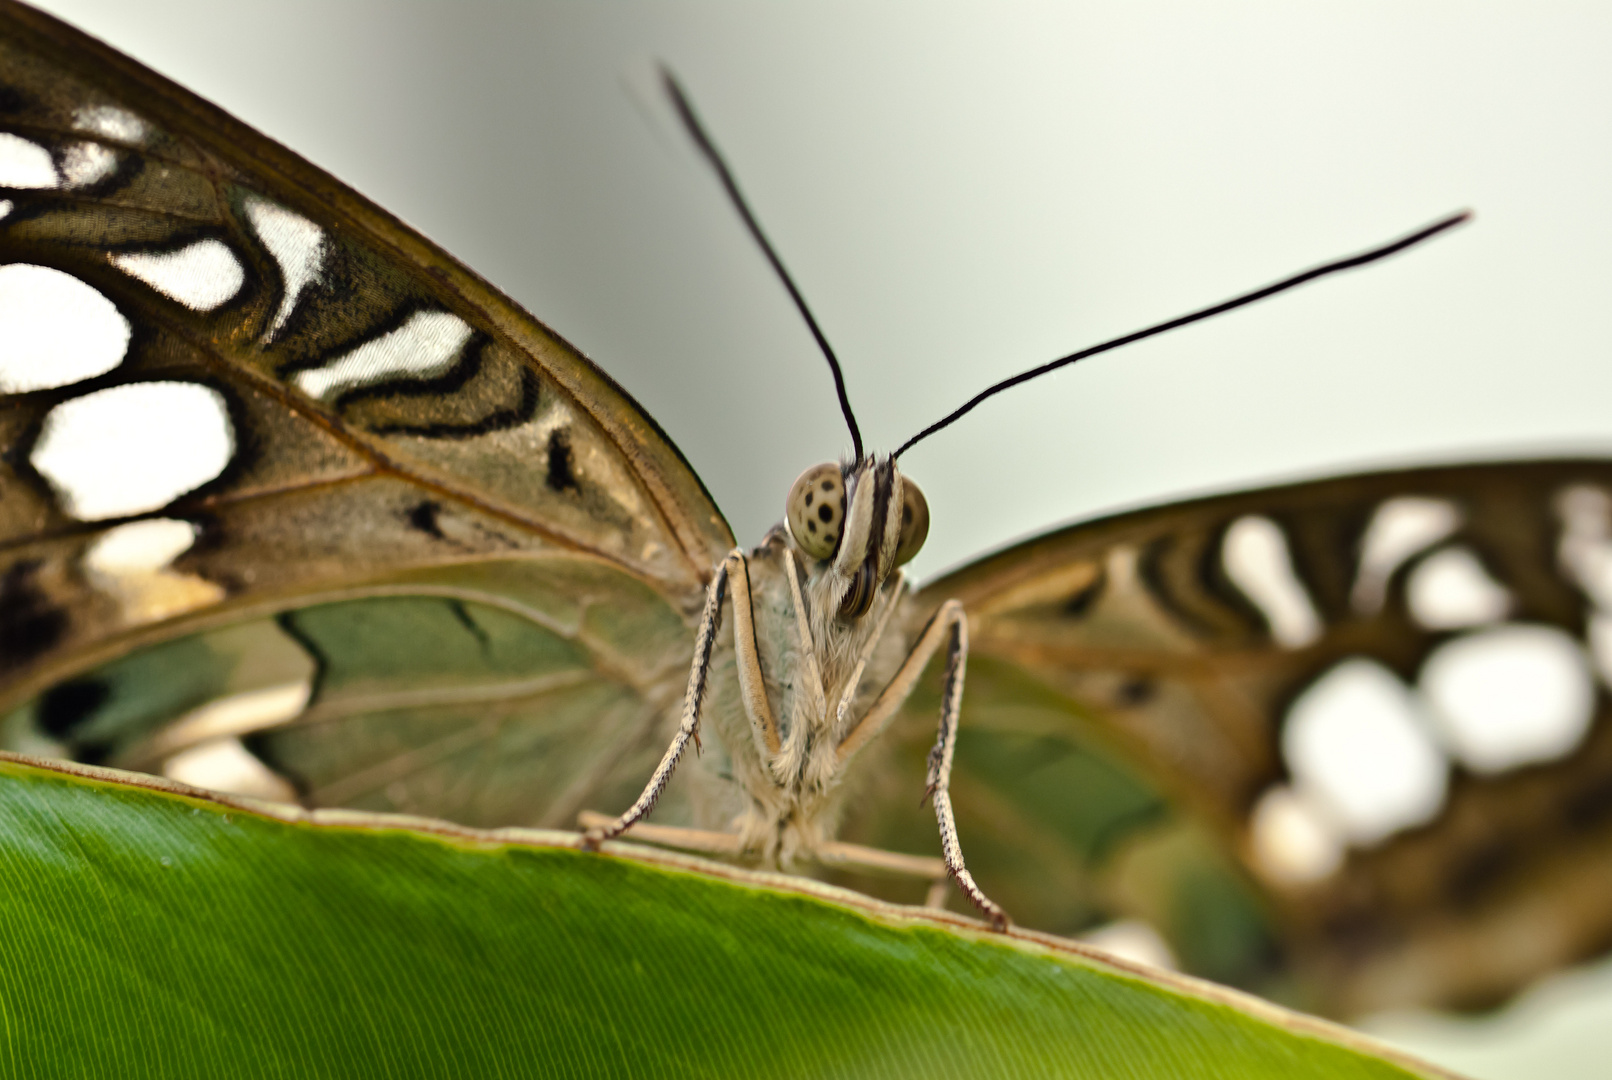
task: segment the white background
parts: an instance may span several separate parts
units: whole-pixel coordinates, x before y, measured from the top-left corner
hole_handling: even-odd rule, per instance
[[[698,159],[633,97],[656,59],[678,70],[841,356],[869,446],[887,450],[988,383],[1051,358],[1397,235],[1460,206],[1477,210],[1478,223],[1409,256],[1073,368],[990,404],[902,460],[929,495],[935,530],[916,568],[922,576],[1054,523],[1181,496],[1382,465],[1612,450],[1612,60],[1612,8],[1594,4],[1181,2],[1090,4],[476,2],[55,0],[46,6],[258,126],[420,228],[579,346],[645,404],[691,460],[746,543],[777,518],[795,473],[847,449],[826,371],[805,331]],[[1533,1050],[1451,1060],[1481,1075],[1572,1075],[1576,1036],[1553,1034],[1561,1062]]]

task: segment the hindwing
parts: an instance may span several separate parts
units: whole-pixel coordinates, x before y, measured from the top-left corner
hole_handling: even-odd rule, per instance
[[[954,596],[969,609],[970,662],[952,792],[965,844],[982,884],[1021,919],[1067,931],[1125,913],[1162,927],[1189,968],[1347,1015],[1418,1002],[1473,1007],[1498,1001],[1549,969],[1598,953],[1612,937],[1612,855],[1612,463],[1545,461],[1377,473],[1200,500],[1073,526],[1006,549],[927,585],[916,598],[914,619]],[[900,727],[913,768],[932,740],[933,697],[913,703]],[[894,801],[862,825],[860,838],[879,842],[921,826]],[[1282,984],[1297,969],[1303,988]]]

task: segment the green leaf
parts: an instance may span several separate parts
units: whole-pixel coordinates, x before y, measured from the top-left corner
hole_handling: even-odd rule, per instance
[[[885,905],[798,878],[758,874],[622,844],[586,854],[569,833],[480,832],[420,819],[285,809],[214,798],[143,776],[7,757],[0,760],[0,844],[6,881],[0,892],[0,1057],[7,1075],[318,1077],[657,1075],[823,1076],[1336,1077],[1363,1078],[1443,1075],[1403,1058],[1388,1058],[1351,1033],[1194,980],[1146,974],[1054,937],[993,934],[959,917]]]

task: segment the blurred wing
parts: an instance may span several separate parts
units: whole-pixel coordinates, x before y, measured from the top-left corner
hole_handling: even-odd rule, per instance
[[[982,884],[1027,923],[1068,931],[1124,913],[1162,927],[1189,968],[1348,1014],[1415,1002],[1475,1007],[1501,999],[1543,972],[1604,949],[1612,929],[1612,725],[1606,688],[1612,653],[1612,463],[1563,461],[1430,469],[1360,476],[1196,501],[1066,528],[984,559],[929,585],[917,595],[918,618],[949,596],[968,605],[971,653],[953,791],[966,850]],[[914,767],[933,739],[934,697],[911,705],[898,728]],[[907,807],[863,833],[918,829]],[[1283,985],[1284,971],[1297,971],[1305,986]]]
[[[476,824],[557,820],[629,771],[682,677],[705,580],[733,540],[696,476],[651,419],[598,368],[454,259],[330,177],[195,96],[46,15],[6,2],[0,5],[0,648],[0,712],[4,746],[151,769],[215,785],[331,804],[443,814]]]

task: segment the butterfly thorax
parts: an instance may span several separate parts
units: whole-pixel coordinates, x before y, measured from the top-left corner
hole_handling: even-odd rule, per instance
[[[853,621],[837,618],[838,589],[826,574],[807,571],[801,589],[811,635],[809,658],[802,646],[789,581],[788,541],[780,526],[750,553],[748,564],[756,642],[768,701],[777,720],[780,748],[776,754],[754,737],[751,725],[736,697],[713,701],[711,715],[731,756],[732,776],[744,793],[743,808],[732,825],[741,834],[745,848],[767,861],[786,865],[797,856],[808,856],[833,836],[846,773],[837,751],[840,743],[902,662],[910,642],[898,618],[881,627],[878,615],[902,598],[906,588],[898,574],[880,586],[869,614]],[[869,642],[882,628],[845,715],[840,718],[837,707]],[[723,651],[734,648],[731,630],[723,634]],[[809,673],[814,665],[821,679],[821,693]]]
[[[891,618],[906,589],[894,559],[902,513],[902,481],[890,460],[869,460],[856,466],[820,467],[803,475],[815,503],[800,507],[792,495],[790,522],[776,526],[746,558],[750,614],[767,703],[776,722],[776,747],[770,745],[740,701],[713,702],[712,712],[732,760],[732,775],[745,796],[735,823],[746,847],[767,860],[788,863],[795,855],[808,855],[832,836],[847,763],[840,746],[903,660],[910,643],[899,619]],[[811,522],[836,533],[833,549],[798,541],[796,535],[807,531],[796,508],[812,510]],[[739,620],[733,619],[721,642],[724,649],[738,649]]]

